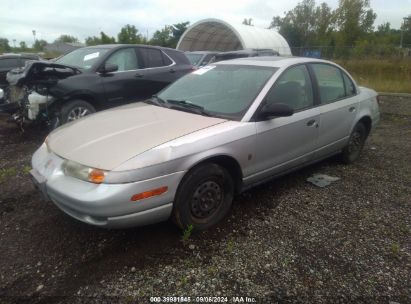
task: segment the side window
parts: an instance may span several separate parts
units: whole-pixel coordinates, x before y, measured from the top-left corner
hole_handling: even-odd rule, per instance
[[[172,64],[173,63],[172,61],[166,54],[162,53],[164,65],[167,66]]]
[[[118,65],[118,71],[120,71],[135,70],[139,68],[137,57],[135,52],[133,48],[128,48],[124,49],[121,49],[112,54],[106,62],[107,63],[114,64]]]
[[[0,60],[0,68],[15,68],[20,66],[19,60],[16,58],[5,58]]]
[[[160,67],[165,65],[163,60],[163,56],[161,51],[157,49],[141,48],[140,51],[145,64],[146,69],[147,68]]]
[[[305,65],[299,65],[286,70],[279,78],[267,95],[266,98],[271,103],[283,103],[288,105],[296,111],[313,106],[313,96],[311,80],[307,69]]]
[[[345,86],[345,92],[347,97],[349,97],[355,95],[356,95],[356,90],[354,85],[351,79],[343,72],[342,72],[344,80]]]
[[[321,99],[321,104],[326,104],[345,97],[346,96],[343,78],[340,69],[337,68],[331,65],[323,64],[311,64],[312,67],[317,79],[319,87],[319,91]]]

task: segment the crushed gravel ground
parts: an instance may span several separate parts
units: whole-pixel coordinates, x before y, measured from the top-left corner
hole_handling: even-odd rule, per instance
[[[0,115],[0,303],[131,303],[167,301],[231,302],[242,301],[292,303],[411,303],[411,183],[411,99],[386,97],[381,105],[382,121],[368,140],[360,160],[352,165],[343,165],[333,158],[311,166],[248,191],[235,198],[233,209],[226,221],[211,231],[183,235],[174,225],[168,222],[150,226],[125,230],[102,230],[76,221],[65,215],[50,203],[45,202],[33,188],[28,176],[31,155],[44,139],[46,133],[36,126],[22,135],[16,126],[6,123],[7,116]],[[305,181],[315,172],[341,178],[325,188],[319,188]],[[182,298],[162,298],[175,295]]]

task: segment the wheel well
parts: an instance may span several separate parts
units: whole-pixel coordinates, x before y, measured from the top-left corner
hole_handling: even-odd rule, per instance
[[[359,121],[359,123],[363,123],[364,127],[365,126],[367,134],[366,135],[368,136],[371,130],[372,122],[371,118],[369,116],[366,116],[362,117]]]
[[[232,157],[224,155],[219,155],[221,156],[216,156],[203,160],[199,163],[194,166],[195,167],[202,164],[207,163],[214,163],[224,168],[228,171],[232,178],[234,183],[235,188],[235,192],[236,194],[240,193],[242,186],[242,177],[243,177],[241,168],[238,162]]]
[[[73,100],[83,100],[89,103],[97,110],[99,109],[99,104],[97,102],[92,96],[88,95],[74,95],[76,96],[72,96],[67,102]]]

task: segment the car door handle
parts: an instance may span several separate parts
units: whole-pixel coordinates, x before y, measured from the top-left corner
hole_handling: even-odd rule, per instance
[[[307,126],[311,127],[315,125],[316,125],[317,128],[318,126],[318,124],[316,124],[316,120],[312,119],[311,121],[310,119],[307,123]]]
[[[170,69],[169,72],[171,73],[175,73],[175,70],[174,69]]]
[[[353,112],[357,109],[354,107],[350,107],[349,110],[349,112]]]
[[[135,77],[139,78],[143,78],[145,76],[143,74],[137,73],[136,72]]]

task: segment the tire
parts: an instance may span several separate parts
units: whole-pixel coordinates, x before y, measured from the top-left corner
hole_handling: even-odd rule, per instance
[[[341,158],[342,162],[346,164],[350,164],[354,162],[359,158],[364,145],[365,141],[367,137],[367,133],[366,128],[363,123],[359,122],[354,128],[350,136],[348,144],[343,150],[341,154]]]
[[[85,116],[96,112],[95,108],[89,103],[83,100],[72,100],[62,106],[61,111],[61,125],[81,118]]]
[[[189,171],[180,184],[175,199],[173,208],[172,219],[181,229],[185,229],[191,225],[194,230],[205,230],[215,225],[223,219],[230,210],[234,194],[234,185],[232,177],[227,170],[216,164],[212,163],[206,163],[198,166]]]

